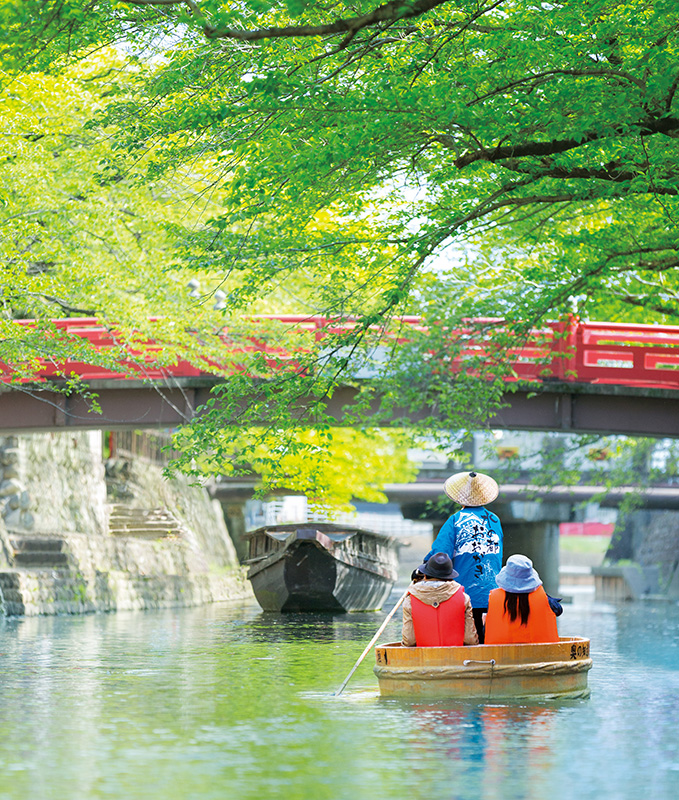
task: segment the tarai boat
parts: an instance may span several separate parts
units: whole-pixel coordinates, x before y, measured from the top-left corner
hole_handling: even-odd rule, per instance
[[[462,698],[575,698],[588,696],[587,674],[593,664],[589,654],[589,639],[578,637],[560,637],[558,642],[535,644],[514,644],[436,647],[403,647],[399,642],[375,646],[376,661],[375,670],[381,695],[418,697],[427,696]]]
[[[398,563],[397,540],[380,533],[328,523],[304,523],[262,527],[246,535],[249,541],[248,574],[256,599],[265,611],[358,611],[379,610],[387,598],[396,579]]]

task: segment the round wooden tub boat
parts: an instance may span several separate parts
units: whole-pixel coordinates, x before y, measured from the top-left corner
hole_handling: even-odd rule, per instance
[[[399,643],[379,644],[375,647],[376,657],[375,673],[378,679],[380,694],[387,696],[424,696],[495,699],[504,698],[575,698],[588,696],[587,674],[593,663],[589,655],[589,639],[578,637],[560,637],[558,642],[534,644],[517,644],[435,647],[404,647]]]

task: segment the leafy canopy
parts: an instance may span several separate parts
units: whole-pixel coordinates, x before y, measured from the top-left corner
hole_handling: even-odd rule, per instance
[[[229,380],[200,423],[230,431],[269,420],[288,428],[304,420],[328,425],[328,405],[339,385],[353,381],[364,409],[375,398],[357,377],[361,365],[382,374],[383,410],[388,417],[398,401],[414,402],[428,427],[469,427],[484,419],[499,401],[500,383],[474,381],[468,374],[442,376],[429,366],[427,346],[416,335],[403,336],[394,320],[402,313],[421,313],[430,331],[430,351],[453,349],[449,336],[465,317],[503,317],[506,347],[532,327],[571,312],[616,320],[672,322],[677,316],[679,6],[671,0],[572,0],[547,4],[522,0],[396,0],[380,5],[374,2],[124,0],[97,2],[1,2],[0,21],[8,34],[1,54],[15,75],[38,69],[71,69],[114,42],[125,59],[125,89],[90,111],[90,127],[108,131],[116,153],[135,164],[134,173],[149,182],[172,181],[189,167],[199,168],[216,206],[195,224],[171,227],[183,266],[218,277],[226,296],[223,320],[231,325],[245,315],[271,310],[356,318],[356,325],[318,340],[293,324],[271,325],[266,335],[286,354],[305,338],[304,354],[275,364],[257,361]],[[504,365],[498,356],[491,376],[501,379]]]
[[[86,60],[67,65],[58,75],[41,72],[1,73],[0,109],[5,145],[0,183],[0,256],[3,266],[0,321],[3,360],[17,368],[19,377],[30,375],[40,359],[59,360],[65,357],[121,368],[122,359],[143,363],[144,343],[152,336],[171,340],[202,364],[214,352],[208,335],[200,345],[194,332],[218,330],[222,319],[208,303],[198,305],[185,286],[192,276],[177,256],[175,228],[194,225],[209,207],[199,192],[206,181],[199,169],[176,170],[171,181],[138,182],[133,159],[115,147],[112,129],[87,122],[113,98],[121,98],[137,77],[125,71],[125,62],[115,51],[105,50]],[[53,317],[95,317],[122,337],[109,351],[91,351],[86,340],[66,337],[50,323]],[[179,350],[162,352],[156,357],[168,364],[176,361]],[[35,325],[15,323],[16,319],[35,320]],[[184,323],[190,316],[193,332]]]

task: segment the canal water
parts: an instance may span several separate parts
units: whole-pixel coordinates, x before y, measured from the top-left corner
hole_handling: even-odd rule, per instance
[[[594,666],[589,675],[590,699],[554,702],[491,702],[412,701],[379,697],[369,656],[339,698],[333,695],[383,620],[385,613],[352,615],[263,614],[256,605],[218,605],[192,609],[72,617],[0,619],[0,796],[1,800],[178,799],[374,800],[436,798],[455,800],[668,799],[679,797],[679,605],[672,603],[602,604],[578,602],[566,607],[560,621],[560,634],[590,636]],[[382,641],[398,639],[401,623],[391,621]]]

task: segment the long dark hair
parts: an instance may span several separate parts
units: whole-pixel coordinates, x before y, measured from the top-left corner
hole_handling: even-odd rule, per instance
[[[508,613],[511,621],[514,622],[519,614],[521,619],[520,625],[527,625],[530,610],[528,593],[519,593],[509,592],[505,590],[504,611]]]

